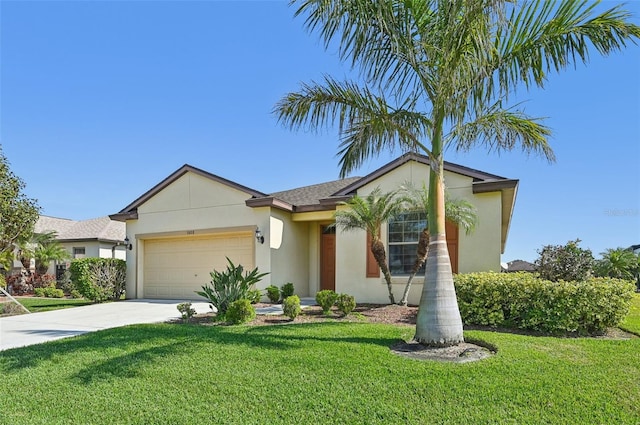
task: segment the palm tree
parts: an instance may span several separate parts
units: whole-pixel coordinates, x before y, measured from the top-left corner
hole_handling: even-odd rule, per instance
[[[68,259],[70,255],[57,239],[57,233],[54,231],[39,234],[35,234],[32,243],[36,246],[33,250],[33,258],[35,259],[36,271],[39,274],[46,274],[50,264],[53,261],[59,261]]]
[[[579,61],[586,63],[591,49],[603,55],[620,50],[629,42],[636,42],[640,35],[640,27],[628,22],[630,14],[618,6],[597,14],[594,5],[578,0],[545,1],[477,0],[406,0],[402,1],[338,0],[301,0],[295,14],[305,16],[307,30],[318,30],[327,48],[339,42],[339,55],[360,71],[362,83],[336,80],[328,76],[320,83],[303,84],[300,91],[286,94],[274,108],[280,122],[293,129],[316,129],[337,124],[341,139],[339,150],[341,177],[357,168],[367,159],[387,149],[399,148],[404,151],[423,151],[430,159],[428,220],[430,239],[424,285],[418,313],[415,339],[420,343],[437,346],[455,345],[463,341],[462,324],[456,298],[445,235],[444,152],[448,146],[465,151],[479,144],[498,152],[519,147],[527,153],[537,153],[553,162],[554,154],[546,139],[552,132],[537,118],[528,116],[518,107],[503,107],[517,87],[543,86],[549,72],[559,71]]]
[[[472,204],[465,200],[461,199],[451,199],[445,192],[445,218],[463,229],[468,234],[474,230],[478,222],[477,210]],[[427,226],[420,232],[415,261],[406,283],[402,298],[398,305],[406,306],[408,302],[408,297],[412,282],[415,276],[427,259],[429,240],[429,230]],[[403,198],[408,208],[427,212],[429,208],[428,190],[424,182],[421,189],[416,188],[412,183],[408,182],[401,187],[401,192],[405,193]]]
[[[371,242],[370,249],[385,279],[391,304],[396,304],[392,289],[391,277],[388,265],[385,247],[380,235],[381,225],[399,213],[402,208],[402,200],[396,197],[397,191],[383,193],[380,188],[376,188],[364,198],[357,195],[353,196],[348,202],[342,202],[348,209],[337,210],[334,215],[336,226],[344,231],[359,230],[365,230],[371,235]]]
[[[635,281],[638,272],[638,268],[640,264],[638,256],[629,250],[621,248],[607,250],[601,253],[602,258],[596,261],[594,269],[597,276],[623,279]]]

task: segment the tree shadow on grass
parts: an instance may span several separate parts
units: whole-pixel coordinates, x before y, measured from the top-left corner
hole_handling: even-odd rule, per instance
[[[307,347],[308,345],[325,342],[374,345],[387,348],[398,341],[398,337],[376,336],[359,336],[371,333],[357,331],[352,327],[361,325],[350,323],[323,323],[319,324],[303,324],[253,327],[245,326],[149,325],[138,325],[109,329],[79,336],[32,346],[7,350],[0,353],[0,373],[16,373],[25,368],[37,367],[43,362],[55,359],[65,359],[74,355],[90,354],[103,359],[93,362],[75,375],[74,379],[83,384],[88,384],[96,380],[134,377],[139,375],[141,366],[161,361],[173,361],[171,357],[177,355],[188,355],[196,350],[216,348],[223,349],[225,345],[253,347],[275,350],[294,350]]]
[[[359,336],[360,332],[354,333],[351,329],[367,324],[348,322],[326,322],[322,323],[312,323],[285,325],[247,327],[244,334],[247,338],[241,343],[276,349],[287,349],[296,348],[307,342],[323,342],[346,343],[374,345],[387,348],[398,341],[398,337],[374,336]],[[325,331],[328,327],[334,330],[327,336]],[[341,332],[341,330],[350,329],[348,332]]]

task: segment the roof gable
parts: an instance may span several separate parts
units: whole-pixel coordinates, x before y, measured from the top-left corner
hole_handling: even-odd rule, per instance
[[[429,157],[415,153],[407,153],[390,162],[362,178],[345,187],[333,194],[334,197],[354,195],[357,190],[407,163],[411,161],[415,161],[426,165],[430,165]],[[475,185],[479,183],[498,182],[502,182],[511,180],[500,176],[488,173],[445,161],[444,164],[444,170],[472,178]],[[495,188],[492,190],[499,190],[502,188]]]
[[[248,194],[252,197],[263,197],[267,196],[266,194],[205,171],[187,164],[185,164],[167,177],[124,208],[118,213],[110,216],[113,220],[123,221],[129,218],[137,218],[137,208],[155,196],[187,173],[192,173]]]

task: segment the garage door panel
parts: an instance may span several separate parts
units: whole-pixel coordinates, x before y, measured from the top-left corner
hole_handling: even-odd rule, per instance
[[[208,284],[211,278],[209,273],[214,270],[223,270],[227,267],[226,257],[230,258],[235,264],[241,264],[247,269],[252,269],[254,265],[254,250],[253,235],[250,231],[245,233],[223,234],[213,236],[172,239],[145,240],[144,268],[144,297],[155,298],[174,298],[195,299],[199,298],[194,291],[200,291],[202,286]]]

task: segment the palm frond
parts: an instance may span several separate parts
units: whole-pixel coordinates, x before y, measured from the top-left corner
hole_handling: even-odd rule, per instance
[[[532,83],[542,87],[550,71],[559,71],[571,64],[575,65],[579,62],[587,63],[589,59],[589,48],[593,46],[602,56],[620,50],[630,42],[636,44],[640,34],[640,27],[629,22],[630,14],[622,9],[622,4],[595,15],[596,2],[591,4],[583,0],[571,0],[559,2],[538,0],[523,3],[521,8],[513,8],[509,18],[509,26],[504,26],[497,34],[495,41],[499,59],[495,63],[503,91],[507,92],[522,81],[528,88]]]
[[[551,135],[551,130],[542,124],[540,118],[531,118],[523,112],[514,109],[506,110],[501,108],[500,101],[488,109],[483,115],[479,116],[473,121],[464,123],[454,128],[447,138],[447,144],[453,143],[457,151],[467,151],[477,145],[483,145],[490,151],[498,152],[509,151],[519,146],[526,154],[540,154],[551,162],[555,161],[555,156],[552,149],[548,143],[547,137]]]
[[[430,130],[431,122],[424,114],[414,111],[414,102],[407,98],[403,103],[408,109],[391,107],[384,96],[372,93],[368,88],[359,86],[352,82],[339,82],[329,77],[325,77],[324,84],[303,84],[299,92],[290,93],[278,102],[274,110],[280,122],[294,129],[302,128],[315,130],[337,124],[342,140],[338,154],[341,158],[341,177],[361,165],[364,160],[385,150],[393,151],[397,146],[405,152],[421,150],[428,153],[428,149],[420,142]]]
[[[365,230],[371,234],[374,239],[378,239],[380,230],[382,224],[398,214],[402,207],[402,202],[397,196],[397,191],[384,192],[378,187],[364,197],[355,195],[347,202],[343,202],[339,205],[345,205],[347,209],[338,209],[334,215],[336,226],[344,231],[361,230]]]
[[[453,199],[448,192],[445,192],[445,218],[456,224],[468,234],[474,231],[478,223],[478,216],[476,207],[472,204],[464,199]],[[412,182],[408,181],[400,186],[398,193],[404,209],[412,209],[427,212],[429,208],[429,195],[427,186],[424,181],[421,187],[416,187]]]

